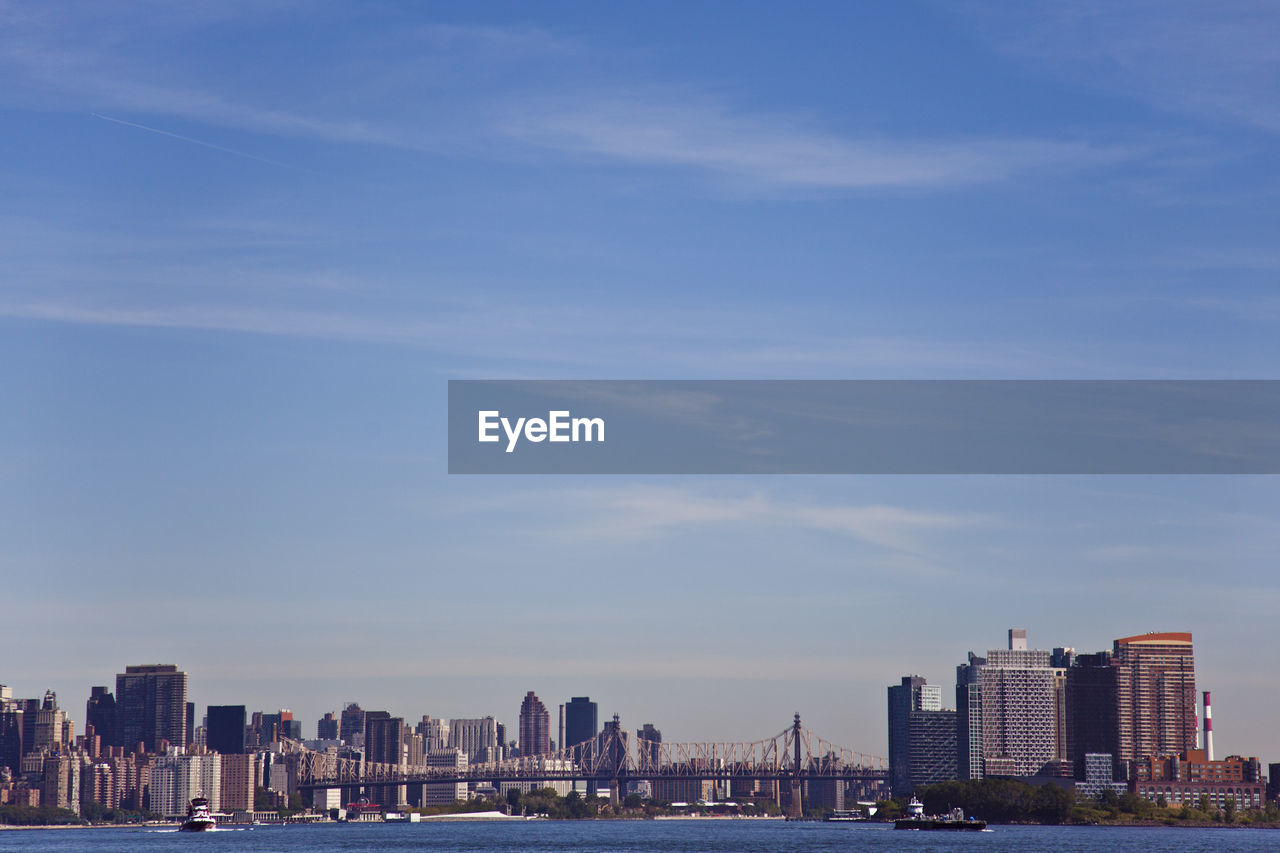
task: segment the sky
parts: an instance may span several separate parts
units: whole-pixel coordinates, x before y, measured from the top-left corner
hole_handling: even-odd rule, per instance
[[[23,697],[53,689],[81,726],[88,691],[133,663],[175,663],[189,673],[192,702],[293,710],[305,725],[350,701],[410,718],[494,715],[514,729],[522,694],[534,689],[549,706],[586,694],[632,729],[651,721],[671,740],[759,740],[785,728],[796,711],[817,734],[855,750],[886,754],[885,687],[914,672],[951,691],[955,665],[1024,626],[1032,647],[1096,651],[1142,631],[1193,631],[1199,688],[1214,691],[1217,750],[1280,760],[1277,612],[1280,486],[1275,477],[448,476],[445,437],[447,379],[1272,379],[1280,353],[1280,179],[1279,8],[1267,2],[774,3],[0,3],[0,521],[1,681]]]

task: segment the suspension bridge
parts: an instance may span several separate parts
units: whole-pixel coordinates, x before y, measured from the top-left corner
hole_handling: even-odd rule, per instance
[[[596,738],[548,753],[456,766],[421,766],[376,763],[303,749],[295,745],[297,790],[304,792],[338,788],[352,794],[360,790],[417,784],[574,782],[585,781],[608,787],[614,800],[630,781],[648,781],[656,785],[668,780],[707,781],[722,782],[728,791],[733,783],[776,782],[784,792],[789,784],[791,813],[800,813],[801,792],[806,783],[820,782],[873,784],[887,779],[887,760],[835,745],[804,727],[797,713],[791,725],[772,737],[746,742],[666,742],[630,736],[616,721]]]

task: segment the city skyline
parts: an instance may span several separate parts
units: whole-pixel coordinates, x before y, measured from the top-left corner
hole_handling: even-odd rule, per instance
[[[1280,602],[1280,479],[1263,476],[448,476],[448,379],[1272,379],[1280,362],[1276,185],[1280,9],[1261,3],[1075,1],[1029,8],[910,1],[891,4],[428,3],[399,6],[0,4],[0,567],[10,648],[0,680],[25,697],[53,689],[80,724],[88,691],[131,665],[161,659],[191,674],[188,702],[293,711],[307,726],[350,701],[406,718],[498,716],[514,732],[520,696],[533,689],[549,708],[585,695],[632,730],[650,721],[672,740],[765,738],[801,711],[808,727],[841,744],[884,755],[884,687],[913,672],[946,686],[967,653],[996,648],[1007,625],[1026,625],[1039,646],[1097,652],[1144,631],[1193,631],[1199,686],[1214,691],[1217,750],[1280,757],[1270,710],[1280,704],[1280,636],[1267,629]]]
[[[497,708],[479,709],[486,720],[492,720],[508,731],[508,740],[523,745],[520,733],[526,727],[521,717],[526,708],[531,709],[533,716],[542,718],[540,723],[530,724],[529,732],[548,739],[556,750],[575,744],[559,742],[551,709],[563,704],[567,710],[572,702],[588,703],[589,696],[564,697],[562,702],[545,692],[546,700],[535,690],[526,690],[514,710],[505,715]],[[388,719],[395,719],[405,731],[412,729],[420,715],[446,721],[482,722],[478,717],[446,712],[436,707],[419,707],[420,703],[409,702],[409,707],[384,707],[376,703],[356,700],[364,716],[374,711]],[[915,710],[956,712],[961,707],[957,680],[930,680],[911,669],[912,676],[902,676],[903,690],[909,678],[916,687],[911,688],[918,692],[920,684],[927,684],[928,698],[923,705],[915,704]],[[668,740],[716,740],[725,741],[754,740],[772,736],[775,731],[763,729],[749,733],[741,724],[733,725],[739,713],[720,718],[721,728],[709,727],[684,735],[667,724]],[[296,709],[297,704],[255,705],[251,702],[236,702],[235,706],[243,705],[246,712],[255,711],[269,716],[278,710],[287,710],[302,726],[303,738],[310,739],[316,737],[317,724],[324,717],[337,714],[348,707],[348,699],[333,707],[323,709],[314,714]],[[1184,642],[1189,650],[1191,633],[1154,631],[1136,635],[1129,635],[1113,639],[1112,645],[1116,650],[1148,647],[1165,654],[1171,637],[1175,647]],[[1187,739],[1172,740],[1152,753],[1150,744],[1143,754],[1175,754],[1195,746],[1203,721],[1194,701],[1189,701],[1188,710],[1177,725],[1186,728]],[[1265,732],[1236,731],[1231,738],[1218,740],[1218,755],[1259,755],[1266,752],[1258,745],[1265,741]],[[1123,656],[1114,657],[1110,649],[1085,650],[1077,647],[1054,645],[1055,651],[1064,649],[1084,666],[1096,666],[1094,659],[1100,656],[1107,661],[1115,660],[1117,672],[1138,672]],[[815,729],[844,747],[890,759],[894,749],[884,735],[886,718],[881,704],[881,743],[877,746],[840,740],[836,733]],[[1027,629],[1008,629],[1008,648],[1014,655],[1041,654],[1044,659],[1034,665],[1048,667],[1050,655],[1048,649],[1034,651],[1035,645],[1029,646]],[[665,728],[662,719],[632,720],[627,708],[619,706],[609,713],[621,715],[624,729],[652,725],[659,729]],[[979,671],[996,672],[1010,663],[994,659],[992,655],[1008,654],[997,648],[982,650],[987,657],[979,657]],[[83,734],[83,714],[75,712],[79,704],[68,704],[65,699],[58,699],[60,711],[76,723],[76,734]],[[832,718],[832,708],[815,707],[808,713],[797,711],[807,720],[816,720],[819,724]],[[200,726],[205,709],[220,708],[225,706],[201,704],[195,700],[195,723]],[[1016,700],[1019,715],[1034,714],[1024,700]],[[128,665],[128,672],[154,670],[156,665]],[[1041,748],[1049,751],[1036,762],[1037,766],[1052,756],[1054,748],[1051,742]],[[1129,756],[1128,748],[1117,744],[1115,749],[1117,756]],[[91,703],[98,699],[95,686],[91,688],[87,699]],[[1142,678],[1153,678],[1152,672],[1160,672],[1148,665]],[[1189,677],[1190,690],[1196,690],[1193,669]],[[182,676],[185,682],[190,675],[179,666],[177,674]],[[26,695],[5,684],[15,697]],[[679,712],[679,705],[668,704],[662,707]],[[161,670],[172,672],[175,665],[162,665]],[[1133,699],[1122,701],[1122,707],[1131,707]],[[1068,668],[1067,673],[1080,674],[1079,668]],[[912,708],[912,700],[904,700],[908,709]],[[1055,701],[1046,694],[1045,700],[1051,704]],[[956,774],[966,772],[957,767]],[[1132,695],[1132,689],[1121,695]],[[973,660],[973,651],[969,650],[970,659]],[[509,695],[504,701],[511,704]],[[1131,680],[1139,675],[1128,675]],[[50,692],[62,696],[50,688]],[[599,706],[593,700],[590,705]],[[1126,731],[1122,723],[1120,731]],[[1150,701],[1157,701],[1154,695]]]

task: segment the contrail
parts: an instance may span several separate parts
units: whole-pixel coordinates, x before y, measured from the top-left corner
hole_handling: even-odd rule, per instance
[[[90,116],[122,125],[169,137],[201,146],[225,153],[272,165],[284,168],[303,171],[307,171],[295,166],[189,137],[133,122],[100,114],[92,111]]]

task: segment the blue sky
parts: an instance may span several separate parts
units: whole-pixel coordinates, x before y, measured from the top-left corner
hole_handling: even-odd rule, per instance
[[[1008,626],[1028,627],[1032,644],[1094,650],[1142,630],[1193,630],[1201,685],[1214,690],[1219,748],[1280,759],[1268,709],[1276,706],[1277,484],[1267,477],[451,478],[445,474],[445,381],[450,378],[1272,378],[1280,352],[1277,9],[1266,3],[855,4],[851,3],[223,4],[0,4],[0,563],[7,603],[3,681],[25,696],[53,687],[78,717],[88,690],[133,662],[176,662],[190,672],[194,701],[294,708],[308,723],[347,700],[405,715],[514,717],[525,689],[552,703],[587,693],[631,727],[653,721],[671,738],[755,738],[781,729],[796,709],[829,740],[884,753],[884,687],[911,671],[948,686],[965,652],[999,646]]]

